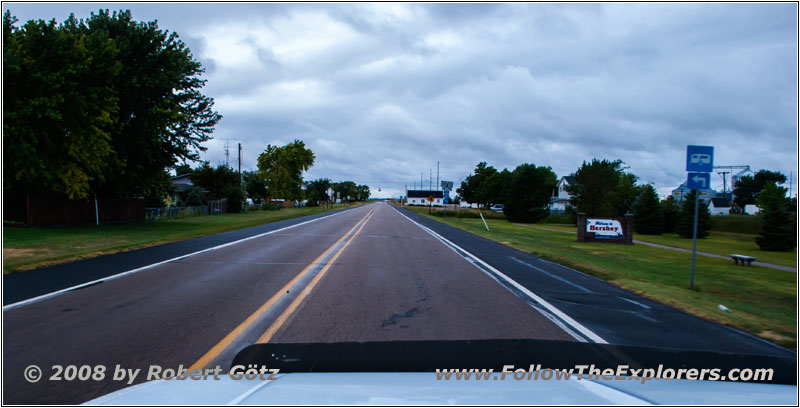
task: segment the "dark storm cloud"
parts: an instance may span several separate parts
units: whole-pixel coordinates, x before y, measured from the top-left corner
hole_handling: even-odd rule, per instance
[[[281,144],[302,138],[318,157],[307,178],[351,179],[395,195],[422,176],[426,185],[439,160],[442,179],[460,181],[482,160],[501,169],[525,162],[551,166],[561,177],[593,157],[624,160],[643,182],[654,182],[662,195],[683,181],[686,144],[714,144],[717,165],[748,165],[787,172],[797,168],[797,25],[795,4],[276,4],[26,4],[4,3],[19,18],[65,19],[71,10],[81,17],[98,8],[131,9],[138,20],[158,19],[160,27],[178,32],[207,70],[206,93],[216,99],[216,107],[224,116],[204,157],[216,163],[224,160],[224,143],[245,145],[244,167],[255,167],[257,154],[268,144]]]

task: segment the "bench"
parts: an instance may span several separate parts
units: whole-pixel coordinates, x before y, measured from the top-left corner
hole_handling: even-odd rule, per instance
[[[738,265],[741,260],[741,265],[744,266],[746,261],[747,266],[750,266],[752,262],[756,260],[756,258],[754,257],[744,255],[734,254],[730,254],[730,256],[734,261],[737,265]]]

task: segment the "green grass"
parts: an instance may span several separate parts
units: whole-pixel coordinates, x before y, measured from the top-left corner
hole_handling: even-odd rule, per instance
[[[756,235],[718,231],[712,230],[707,238],[697,240],[697,250],[703,252],[726,256],[730,254],[739,254],[753,256],[759,261],[785,266],[797,267],[797,249],[789,252],[762,251],[755,242]],[[687,249],[692,249],[692,239],[681,238],[676,234],[671,233],[659,235],[648,235],[634,234],[634,239],[647,242]],[[575,232],[577,228],[573,225],[557,224],[535,224],[539,227]]]
[[[500,220],[487,220],[490,230],[486,231],[481,220],[463,218],[435,217],[436,220],[595,276],[654,300],[711,320],[737,327],[787,347],[796,348],[797,273],[754,266],[746,268],[734,265],[730,260],[702,257],[697,257],[695,289],[689,289],[690,259],[685,253],[641,245],[629,245],[594,243],[578,243],[573,235],[533,228],[529,225],[519,225]],[[550,224],[545,227],[566,230],[567,226]],[[733,311],[725,312],[717,308],[721,303]],[[738,242],[736,238],[727,238],[719,246],[727,242]],[[425,216],[428,212],[412,209]]]
[[[285,208],[275,211],[251,211],[238,214],[225,214],[171,219],[123,224],[97,226],[93,225],[17,228],[3,227],[3,273],[6,274],[57,263],[150,246],[259,225],[329,211],[322,207],[299,207],[297,208]],[[344,208],[344,205],[336,205],[333,209]]]

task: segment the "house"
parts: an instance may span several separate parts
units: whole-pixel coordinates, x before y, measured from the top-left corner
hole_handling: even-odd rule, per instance
[[[679,186],[676,189],[672,190],[672,195],[673,199],[677,202],[682,202],[685,198],[691,191],[686,185],[685,181]],[[713,190],[709,188],[705,189],[700,189],[700,198],[707,203],[712,199],[717,197],[717,193]]]
[[[709,205],[709,210],[711,215],[728,215],[730,212],[730,201],[725,198],[711,198]]]
[[[175,193],[169,198],[170,204],[174,204],[179,202],[179,194],[194,186],[191,180],[189,174],[183,174],[171,178],[172,183],[175,188]]]
[[[557,182],[556,189],[552,198],[549,207],[551,212],[558,213],[562,213],[566,212],[567,207],[569,204],[571,196],[567,191],[566,187],[577,185],[579,184],[573,176],[564,176]]]
[[[181,192],[193,186],[191,179],[189,174],[183,174],[185,175],[180,175],[170,178],[177,191]]]
[[[407,205],[427,206],[431,204],[434,206],[443,206],[443,200],[444,196],[442,191],[432,190],[408,190],[406,195],[407,199]],[[433,203],[429,203],[427,199],[431,196],[435,197]]]

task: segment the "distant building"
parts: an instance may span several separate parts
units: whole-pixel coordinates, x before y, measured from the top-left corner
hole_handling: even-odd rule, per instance
[[[685,182],[679,186],[671,192],[673,199],[677,202],[682,202],[685,198],[692,190],[687,187]],[[717,198],[717,193],[711,189],[700,189],[700,198],[707,203],[713,198]]]
[[[730,211],[730,201],[725,198],[711,198],[709,205],[709,210],[712,215],[729,215]]]
[[[758,214],[760,210],[760,208],[754,204],[747,204],[744,209],[744,213],[746,214],[753,215]]]
[[[556,191],[551,199],[551,202],[549,207],[551,212],[558,213],[565,213],[568,205],[569,205],[571,197],[566,188],[569,186],[579,185],[573,176],[563,176],[558,182],[556,186]]]
[[[407,190],[407,205],[427,206],[431,204],[434,206],[443,206],[443,200],[444,196],[442,191],[434,190]],[[435,197],[433,203],[429,203],[428,198],[431,196]]]

